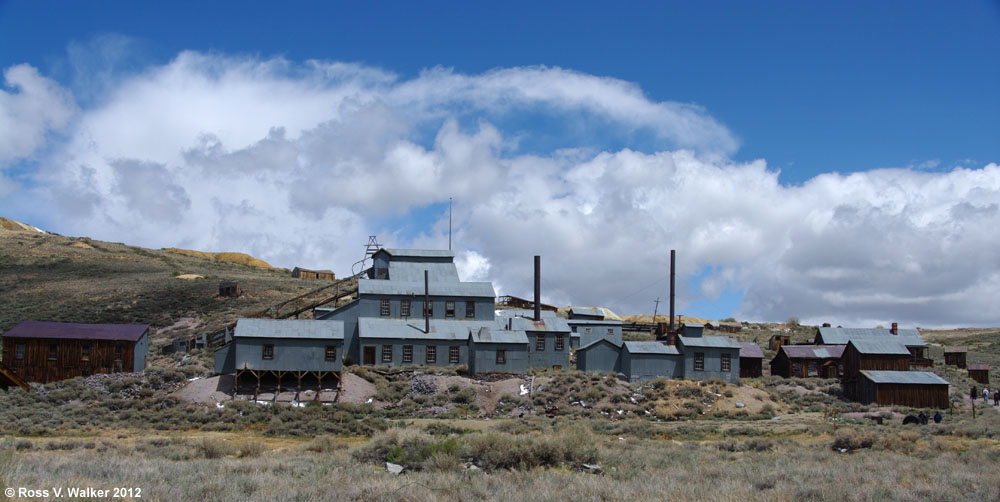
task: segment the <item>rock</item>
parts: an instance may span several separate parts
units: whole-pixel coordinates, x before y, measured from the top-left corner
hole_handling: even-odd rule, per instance
[[[389,462],[386,462],[386,468],[389,473],[396,475],[403,473],[404,468],[403,466]]]
[[[745,404],[741,401],[736,401],[735,406],[737,408],[744,408],[745,406]]]
[[[584,471],[594,474],[603,474],[603,470],[599,465],[595,464],[580,464]]]
[[[432,377],[420,375],[415,377],[410,380],[410,394],[425,395],[431,395],[437,393],[439,389]]]

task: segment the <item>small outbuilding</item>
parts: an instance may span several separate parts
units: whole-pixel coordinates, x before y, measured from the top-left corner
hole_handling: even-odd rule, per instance
[[[775,376],[803,378],[811,377],[816,378],[837,378],[842,376],[844,369],[841,359],[845,347],[841,345],[782,345],[770,363],[771,375]]]
[[[660,342],[625,341],[621,349],[621,371],[630,382],[644,381],[662,377],[667,378],[684,378],[684,360],[677,347],[664,344]]]
[[[764,354],[760,346],[753,342],[738,342],[740,346],[739,359],[740,378],[757,378],[762,376],[762,362],[764,358]]]
[[[940,409],[949,407],[949,383],[934,373],[921,371],[899,371],[863,370],[859,373],[857,400],[863,404],[875,403],[882,406],[895,405],[922,408],[936,408]]]
[[[694,337],[678,336],[677,348],[683,356],[684,362],[683,378],[687,379],[702,380],[712,378],[718,378],[730,382],[736,382],[740,376],[739,357],[741,347],[738,342],[728,337],[716,336],[704,336]]]
[[[237,280],[224,280],[219,282],[219,297],[238,297],[242,295],[242,291]]]
[[[970,379],[984,385],[989,385],[989,374],[990,366],[986,364],[968,364],[968,372]]]
[[[488,373],[525,373],[529,368],[528,337],[524,331],[491,328],[484,326],[471,333],[468,339],[469,361],[468,367],[470,375],[476,375]]]
[[[791,344],[791,339],[790,335],[782,334],[775,334],[770,338],[768,346],[770,350],[779,351],[782,346],[789,345]]]
[[[966,358],[968,350],[968,346],[946,346],[944,349],[944,359],[945,365],[955,366],[959,368],[966,368]]]
[[[140,372],[145,370],[149,344],[149,326],[144,324],[88,324],[30,321],[23,321],[3,334],[3,364],[17,376],[29,382],[47,383],[80,376],[87,376],[98,373],[129,372]]]
[[[617,373],[621,372],[621,350],[622,344],[617,344],[606,339],[599,339],[586,346],[579,348],[576,352],[576,366],[578,370],[584,371],[613,372]]]
[[[329,270],[312,270],[299,267],[295,267],[292,271],[292,278],[312,279],[335,280],[335,275],[333,271]]]

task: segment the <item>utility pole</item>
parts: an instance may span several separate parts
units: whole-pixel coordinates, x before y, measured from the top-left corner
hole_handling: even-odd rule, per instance
[[[658,304],[660,300],[658,296],[655,301],[654,311],[653,318],[653,324],[656,324],[656,319],[658,308]]]

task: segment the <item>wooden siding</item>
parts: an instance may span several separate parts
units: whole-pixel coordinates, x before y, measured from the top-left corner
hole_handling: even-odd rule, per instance
[[[989,370],[983,369],[973,370],[975,369],[969,369],[968,372],[970,378],[975,381],[981,384],[985,385],[989,385]]]
[[[129,372],[135,371],[134,364],[135,343],[126,341],[32,338],[3,338],[3,362],[10,370],[28,382],[47,383],[79,376],[87,376],[98,373]],[[24,344],[24,354],[22,359],[16,359],[15,351],[18,344]],[[55,360],[49,360],[49,349],[53,344],[56,348]],[[83,345],[89,345],[90,353],[87,360],[83,359]],[[121,353],[116,355],[115,346],[121,346]]]
[[[838,378],[843,376],[844,372],[843,360],[837,359],[803,358],[788,358],[784,351],[780,351],[771,361],[771,374],[788,378]],[[815,373],[811,375],[811,367],[816,369]]]
[[[948,384],[927,384],[875,383],[868,379],[862,377],[858,385],[859,401],[864,404],[875,403],[879,405],[895,405],[919,408],[936,408],[941,409],[949,407],[948,390]]]
[[[758,358],[740,358],[740,378],[756,378],[762,376],[762,359]]]
[[[944,356],[945,365],[950,365],[955,366],[959,368],[966,368],[966,353],[961,352],[959,353],[945,353]]]
[[[842,378],[842,388],[846,396],[851,399],[859,400],[861,390],[859,386],[862,379],[860,371],[867,370],[910,371],[911,354],[860,354],[853,344],[849,343],[845,349],[842,359],[844,364],[844,372]]]

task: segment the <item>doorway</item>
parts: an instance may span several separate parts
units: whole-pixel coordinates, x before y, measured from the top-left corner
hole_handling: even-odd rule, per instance
[[[363,365],[375,365],[375,346],[366,346],[363,350]]]

